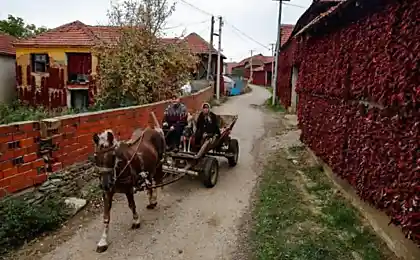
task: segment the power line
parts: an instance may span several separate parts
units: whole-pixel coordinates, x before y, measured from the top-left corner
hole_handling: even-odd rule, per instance
[[[232,24],[228,23],[225,19],[225,23],[232,27],[233,29],[241,34],[248,39],[261,46],[264,48],[269,50],[269,48],[265,45],[261,43],[253,38],[249,36],[245,33],[236,27]]]
[[[283,4],[291,6],[300,8],[307,9],[307,7],[299,5],[288,3],[287,2],[283,3]]]
[[[197,22],[186,24],[183,23],[176,26],[168,27],[163,29],[166,30],[173,29],[186,26],[195,25],[202,24],[208,21],[206,20],[198,22]]]
[[[232,28],[240,33],[248,39],[261,46],[266,49],[270,50],[267,46],[259,42],[236,27],[234,25],[229,23],[225,20],[225,23],[232,27]],[[184,0],[178,0],[181,2],[198,11],[204,14],[211,16],[216,16],[212,14],[190,3]]]
[[[192,4],[187,2],[188,1],[182,0],[178,0],[181,2],[200,12],[207,15],[211,16],[215,16],[214,15],[196,6]]]

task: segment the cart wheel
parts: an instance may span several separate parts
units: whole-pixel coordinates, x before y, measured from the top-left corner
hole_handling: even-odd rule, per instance
[[[236,139],[231,139],[229,144],[228,153],[230,153],[234,155],[227,158],[230,167],[233,167],[237,165],[237,163],[239,156],[239,147],[238,140]]]
[[[201,172],[202,181],[205,187],[210,188],[214,187],[216,184],[218,179],[219,171],[219,167],[217,159],[212,157],[207,157],[203,160],[205,160],[203,168]]]

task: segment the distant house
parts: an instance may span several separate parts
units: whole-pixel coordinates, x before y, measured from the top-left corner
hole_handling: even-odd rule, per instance
[[[64,107],[84,109],[93,102],[93,98],[96,92],[96,87],[93,80],[97,72],[98,60],[91,52],[93,47],[101,42],[112,42],[119,37],[119,28],[111,26],[89,26],[77,20],[48,31],[35,37],[19,41],[14,44],[16,49],[17,74],[16,78],[20,99],[36,105],[43,105],[51,108]],[[198,35],[193,33],[182,39],[162,39],[163,42],[171,43],[178,41],[186,41],[190,50],[201,58],[197,77],[203,74],[203,66],[207,67],[207,58],[209,51],[208,44]],[[217,51],[213,49],[213,64],[217,64]]]
[[[195,79],[202,79],[206,78],[208,62],[208,59],[210,51],[210,44],[200,36],[196,33],[192,33],[183,38],[183,39],[187,44],[191,51],[193,53],[199,56],[200,60],[200,64],[198,66],[198,72]],[[217,73],[217,60],[218,52],[212,45],[211,48],[212,58],[211,70],[211,74],[214,78]],[[221,65],[223,68],[223,60],[227,58],[221,53]],[[223,73],[223,70],[220,71]]]
[[[0,33],[0,103],[5,103],[9,102],[14,99],[15,93],[15,50],[12,43],[17,39],[9,35],[3,34]]]
[[[233,68],[239,65],[239,63],[235,62],[227,62],[229,63],[225,63],[225,69],[224,74],[228,75],[232,74],[232,72]]]
[[[272,65],[274,60],[272,56],[266,56],[259,54],[247,58],[238,63],[235,67],[232,68],[232,74],[242,76],[246,79],[248,79],[252,84],[266,86],[271,84],[272,70]]]
[[[265,56],[261,54],[258,54],[251,57],[248,57],[239,62],[237,65],[232,68],[232,74],[240,75],[246,78],[252,83],[257,85],[270,86],[271,84],[272,75],[274,58],[273,56]],[[289,38],[293,30],[294,25],[284,24],[282,26],[281,45],[285,44]]]

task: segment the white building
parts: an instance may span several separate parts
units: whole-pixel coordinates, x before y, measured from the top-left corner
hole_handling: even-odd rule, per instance
[[[15,50],[12,43],[15,39],[14,37],[4,34],[0,33],[0,103],[7,103],[11,102],[14,98],[16,93],[16,89],[15,84],[16,86],[15,65]]]

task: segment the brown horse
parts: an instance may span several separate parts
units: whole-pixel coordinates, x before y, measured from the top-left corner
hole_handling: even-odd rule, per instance
[[[93,138],[95,146],[95,163],[100,173],[101,188],[103,189],[104,213],[103,212],[104,224],[104,230],[100,240],[97,245],[97,252],[103,252],[107,250],[108,246],[108,237],[110,217],[110,212],[112,205],[112,201],[114,193],[124,193],[128,201],[128,205],[132,212],[133,216],[132,228],[136,229],[140,227],[140,221],[136,209],[134,194],[137,188],[144,186],[147,190],[149,199],[149,203],[146,209],[154,209],[157,204],[157,190],[152,188],[152,186],[161,184],[164,174],[162,170],[162,162],[166,146],[163,131],[159,129],[146,128],[145,130],[137,129],[129,142],[119,142],[115,137],[112,130],[107,130],[99,134],[94,133]]]

